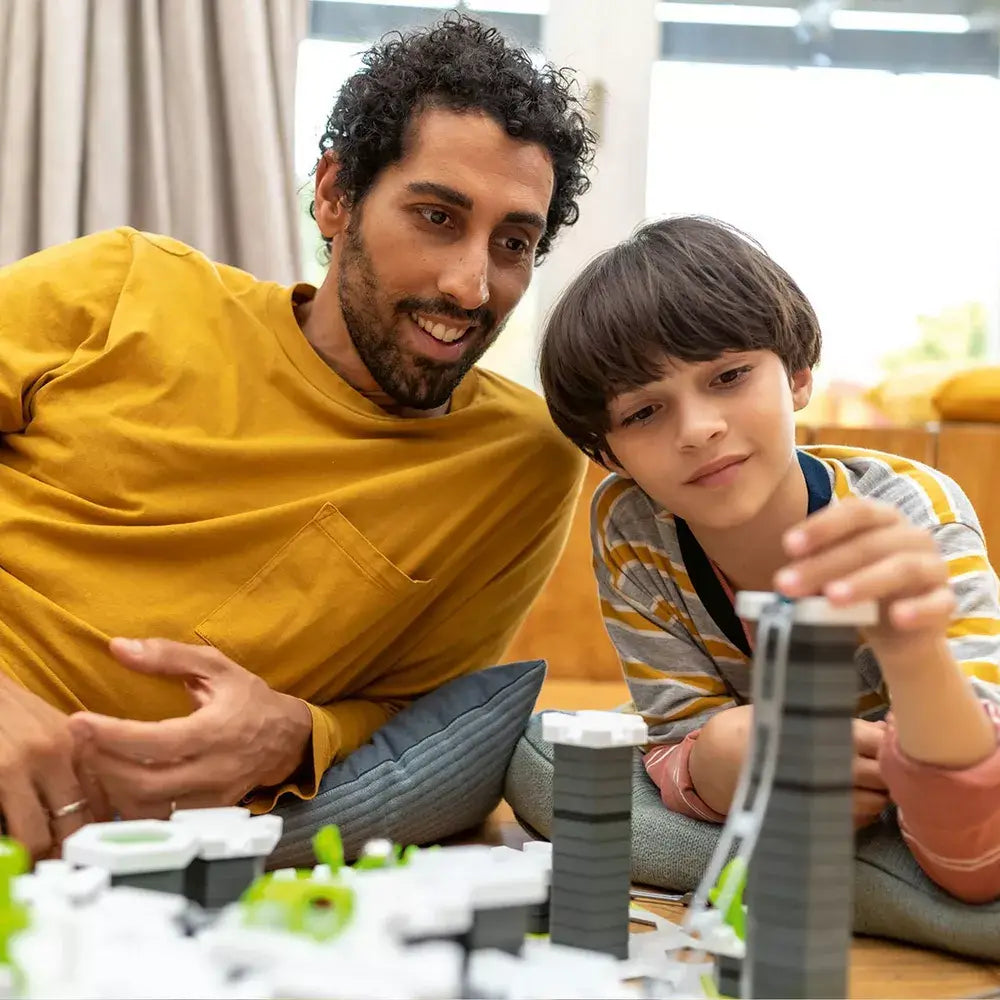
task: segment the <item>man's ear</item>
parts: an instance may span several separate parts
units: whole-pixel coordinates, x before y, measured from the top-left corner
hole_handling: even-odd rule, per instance
[[[794,410],[798,411],[803,409],[810,402],[813,386],[813,378],[811,369],[806,368],[792,374],[790,381]]]
[[[326,239],[332,239],[346,230],[350,217],[350,212],[344,192],[337,182],[340,166],[336,153],[327,150],[317,164],[314,195],[314,216],[321,235]]]

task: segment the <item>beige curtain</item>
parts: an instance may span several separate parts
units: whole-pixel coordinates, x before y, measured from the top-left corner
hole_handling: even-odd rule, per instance
[[[297,47],[306,30],[308,0],[0,0],[0,266],[43,247],[121,224],[166,234],[195,246],[214,259],[239,266],[262,278],[288,282],[298,279],[298,214],[292,166],[294,90]]]

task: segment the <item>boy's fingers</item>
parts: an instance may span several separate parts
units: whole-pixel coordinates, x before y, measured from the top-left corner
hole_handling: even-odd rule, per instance
[[[878,761],[872,757],[855,755],[852,766],[852,781],[855,788],[883,792],[888,788],[882,777]]]
[[[823,593],[827,586],[891,555],[900,553],[902,543],[899,524],[893,524],[866,531],[863,543],[835,545],[798,560],[785,567],[776,574],[774,582],[775,588],[788,597],[800,597]]]
[[[899,523],[902,517],[894,506],[870,500],[849,497],[836,504],[832,504],[812,515],[786,533],[783,538],[784,550],[793,558],[798,558],[820,550],[838,541],[864,531]]]
[[[824,594],[835,604],[846,604],[862,601],[879,601],[896,595],[910,597],[921,597],[936,590],[948,581],[948,567],[936,552],[903,552],[891,554],[880,560],[830,582],[823,589]]]
[[[889,804],[889,797],[884,793],[861,789],[856,789],[854,793],[853,810],[854,823],[855,829],[859,829],[872,823]]]
[[[942,618],[949,618],[953,615],[957,605],[954,593],[948,584],[944,583],[929,593],[914,597],[904,598],[893,602],[889,609],[890,624],[902,631],[917,631],[931,627],[939,628]]]
[[[853,724],[853,742],[855,755],[872,759],[876,758],[884,741],[886,729],[884,723],[858,719],[854,719]]]

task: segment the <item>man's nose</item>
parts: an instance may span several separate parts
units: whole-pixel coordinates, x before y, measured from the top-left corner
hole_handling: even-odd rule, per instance
[[[472,311],[485,305],[489,298],[488,270],[489,266],[488,250],[464,246],[460,255],[455,258],[443,272],[438,283],[439,291],[464,309]]]

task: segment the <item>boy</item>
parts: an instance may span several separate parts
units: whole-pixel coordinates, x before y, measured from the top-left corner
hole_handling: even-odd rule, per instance
[[[1000,896],[1000,702],[996,686],[1000,653],[998,588],[975,512],[957,484],[935,470],[895,456],[835,446],[795,449],[793,414],[809,401],[821,336],[813,309],[790,276],[741,233],[710,219],[680,218],[650,224],[588,266],[556,305],[546,329],[540,359],[543,386],[554,422],[588,455],[615,473],[598,488],[592,505],[592,537],[602,610],[638,710],[651,728],[645,766],[668,807],[697,818],[721,822],[730,804],[750,733],[749,675],[753,638],[732,608],[737,590],[776,590],[792,598],[821,594],[838,606],[871,599],[880,604],[880,624],[865,633],[857,656],[859,690],[854,769],[856,827],[872,821],[889,802],[896,803],[901,831],[929,877],[964,901],[980,902]]]

